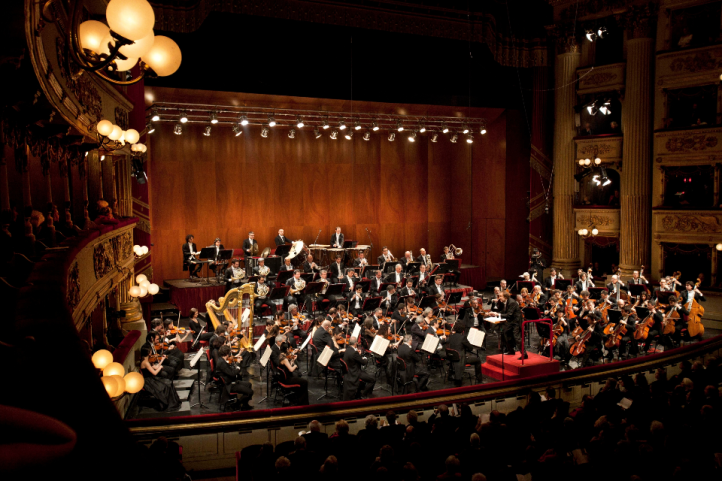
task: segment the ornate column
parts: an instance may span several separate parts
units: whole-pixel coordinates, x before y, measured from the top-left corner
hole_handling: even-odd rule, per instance
[[[625,276],[630,276],[632,271],[649,262],[651,217],[651,187],[650,183],[651,169],[652,108],[652,62],[654,51],[654,42],[652,38],[654,11],[632,8],[624,17],[628,33],[625,96],[622,108],[623,150],[624,171],[621,177],[620,196],[620,271]]]
[[[573,211],[575,171],[573,138],[576,134],[574,117],[576,101],[576,71],[580,62],[579,46],[573,37],[562,38],[563,53],[556,56],[555,75],[555,111],[553,161],[553,246],[552,265],[563,270],[564,275],[576,270],[580,263],[578,238],[574,231],[575,224]]]

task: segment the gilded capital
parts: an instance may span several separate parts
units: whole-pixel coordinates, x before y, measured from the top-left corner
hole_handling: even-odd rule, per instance
[[[633,39],[650,38],[654,37],[656,23],[658,11],[658,5],[651,2],[645,5],[633,5],[623,12],[617,14],[616,17],[619,24],[627,30],[629,39]]]

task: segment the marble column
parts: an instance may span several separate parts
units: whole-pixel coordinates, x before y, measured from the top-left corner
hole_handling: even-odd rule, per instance
[[[627,53],[625,94],[622,107],[623,151],[623,166],[620,189],[620,269],[623,276],[629,276],[642,265],[648,265],[650,252],[651,206],[651,166],[652,108],[652,62],[654,50],[653,39],[646,35],[647,31],[627,41]]]
[[[575,271],[580,264],[578,239],[574,230],[575,222],[573,209],[575,180],[574,143],[573,139],[577,134],[575,126],[576,84],[576,71],[580,62],[579,46],[573,41],[566,41],[564,53],[557,55],[555,69],[555,110],[553,162],[553,236],[552,265],[563,270],[564,275]]]

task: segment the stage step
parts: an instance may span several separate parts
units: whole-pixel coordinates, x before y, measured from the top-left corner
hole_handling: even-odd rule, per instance
[[[548,357],[538,355],[534,353],[528,352],[528,359],[524,360],[523,366],[521,360],[517,358],[520,354],[502,356],[501,354],[487,356],[486,361],[482,366],[482,370],[483,374],[498,380],[518,379],[527,377],[548,375],[559,371],[559,361],[555,360],[550,361]]]
[[[190,394],[191,394],[191,390],[185,390],[181,389],[183,390],[177,390],[177,393],[181,401],[185,401],[189,400]]]
[[[147,408],[142,409],[138,413],[134,418],[138,419],[149,418],[166,418],[180,416],[191,416],[190,402],[186,400],[183,400],[180,409],[177,411],[169,412],[161,411],[157,411],[153,409]]]
[[[179,379],[172,382],[175,387],[177,391],[178,390],[190,389],[194,382],[194,380],[192,379]]]

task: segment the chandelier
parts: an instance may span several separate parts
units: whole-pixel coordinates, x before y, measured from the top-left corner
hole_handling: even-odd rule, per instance
[[[82,0],[67,0],[70,21],[67,30],[67,47],[69,51],[68,58],[84,71],[92,72],[107,81],[118,85],[128,85],[136,83],[144,77],[160,77],[172,75],[179,68],[182,58],[180,49],[174,41],[164,36],[155,36],[153,30],[155,19],[154,12],[148,0],[110,0],[105,13],[107,24],[96,20],[81,21],[84,12]],[[45,21],[53,23],[57,20],[48,16],[50,12],[63,9],[66,2],[59,0],[46,0],[41,11]],[[129,73],[116,79],[108,75],[117,72],[127,72],[136,65],[140,65],[140,74],[133,78],[129,78]]]

